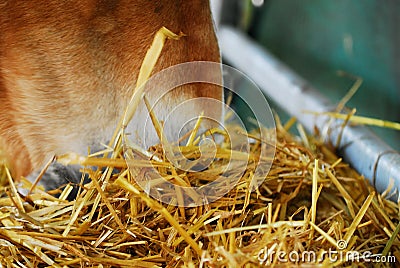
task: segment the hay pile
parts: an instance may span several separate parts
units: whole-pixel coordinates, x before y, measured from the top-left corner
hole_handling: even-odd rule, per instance
[[[243,176],[233,189],[218,201],[198,207],[186,208],[175,206],[178,200],[169,204],[162,204],[148,196],[135,182],[132,173],[128,171],[120,140],[116,139],[115,146],[100,158],[67,155],[57,159],[62,162],[78,163],[84,166],[99,167],[84,169],[92,181],[81,188],[75,201],[68,201],[72,186],[68,185],[57,198],[35,186],[30,196],[19,195],[7,168],[3,165],[1,173],[10,183],[0,189],[0,267],[225,267],[294,266],[300,264],[304,267],[358,265],[370,267],[373,261],[380,261],[382,266],[391,266],[400,258],[399,225],[399,206],[376,193],[366,180],[338,158],[333,151],[315,138],[304,135],[297,137],[288,132],[294,121],[282,126],[278,119],[276,152],[271,169],[261,186],[252,192],[255,155],[268,141],[257,141],[251,144],[249,162]],[[160,160],[136,159],[133,165],[138,172],[152,166],[165,177],[175,177],[192,184],[209,179],[207,174],[214,173],[227,161],[222,157],[205,170],[194,175],[175,169],[166,159],[161,148],[156,146],[151,151]],[[191,146],[186,152],[199,151],[199,147]],[[32,185],[24,180],[23,188],[31,189]],[[223,147],[228,143],[222,143],[220,150],[231,150]]]
[[[400,247],[398,235],[399,206],[375,193],[365,180],[326,147],[311,137],[302,141],[288,133],[286,128],[278,124],[277,132],[278,138],[277,151],[271,170],[260,188],[250,193],[251,173],[252,164],[235,188],[217,202],[197,208],[183,208],[161,204],[146,195],[134,182],[121,154],[115,159],[80,159],[89,163],[97,163],[110,167],[103,172],[88,170],[92,182],[84,186],[77,199],[72,202],[66,200],[70,187],[66,188],[58,199],[37,189],[29,197],[22,197],[13,190],[13,185],[1,188],[0,211],[0,263],[5,267],[36,267],[40,266],[65,267],[116,267],[200,267],[255,267],[272,263],[295,264],[294,260],[304,264],[311,263],[342,265],[365,262],[361,259],[351,262],[339,256],[357,252],[359,257],[368,252],[372,254],[385,254],[390,261],[400,257]],[[253,143],[251,152],[256,152],[263,143]],[[162,174],[168,166],[169,162],[157,167]],[[119,174],[110,174],[114,167],[120,168]],[[278,252],[286,252],[287,256],[279,256]]]

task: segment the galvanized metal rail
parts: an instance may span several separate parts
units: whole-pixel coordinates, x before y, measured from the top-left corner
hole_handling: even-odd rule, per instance
[[[371,181],[377,190],[381,193],[387,189],[392,179],[394,187],[387,197],[398,203],[400,186],[400,154],[389,146],[365,126],[346,126],[342,128],[342,120],[333,120],[323,116],[318,116],[303,112],[307,110],[317,112],[326,112],[334,110],[335,106],[303,79],[260,46],[238,30],[227,26],[219,25],[218,36],[222,53],[227,62],[245,73],[257,84],[265,94],[281,106],[285,111],[299,120],[309,132],[313,132],[315,126],[321,129],[326,129],[329,121],[330,131],[326,138],[335,145],[339,135],[343,135],[338,148],[341,156],[361,174]]]

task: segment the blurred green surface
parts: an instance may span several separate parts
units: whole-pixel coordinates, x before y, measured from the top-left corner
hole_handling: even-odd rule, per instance
[[[305,0],[301,1],[283,0],[269,0],[260,8],[256,9],[249,33],[271,52],[292,68],[333,101],[336,104],[348,91],[354,82],[354,78],[338,76],[337,71],[342,70],[351,75],[361,77],[364,81],[358,92],[352,99],[347,106],[357,108],[357,114],[370,117],[400,122],[400,32],[398,28],[400,24],[400,1],[358,0]],[[383,139],[396,149],[400,151],[400,131],[377,128],[373,128]]]

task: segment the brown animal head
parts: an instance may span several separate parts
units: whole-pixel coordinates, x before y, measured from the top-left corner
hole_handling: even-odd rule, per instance
[[[134,88],[140,66],[156,32],[163,26],[176,33],[183,32],[186,36],[177,41],[167,42],[156,66],[155,72],[179,63],[191,61],[221,61],[215,35],[208,1],[204,0],[85,0],[81,1],[35,0],[14,1],[0,0],[0,148],[5,153],[14,177],[25,175],[39,168],[55,154],[61,154],[73,151],[83,153],[87,151],[88,146],[96,146],[109,140]],[[210,85],[196,84],[180,88],[178,93],[171,94],[164,102],[167,106],[175,105],[185,99],[195,97],[207,97],[222,100],[222,88]],[[192,107],[200,112],[209,107]],[[222,110],[218,108],[212,113],[221,114]]]

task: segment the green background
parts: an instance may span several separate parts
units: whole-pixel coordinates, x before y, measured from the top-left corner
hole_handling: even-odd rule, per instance
[[[265,2],[263,6],[251,10],[251,17],[247,14],[245,23],[241,22],[252,37],[307,80],[336,104],[346,94],[355,81],[353,77],[337,75],[339,69],[353,76],[357,76],[363,78],[363,84],[347,106],[357,108],[357,115],[359,115],[400,122],[400,5],[400,1],[366,0],[271,0]],[[373,128],[383,139],[396,149],[400,151],[400,131],[377,128]]]

